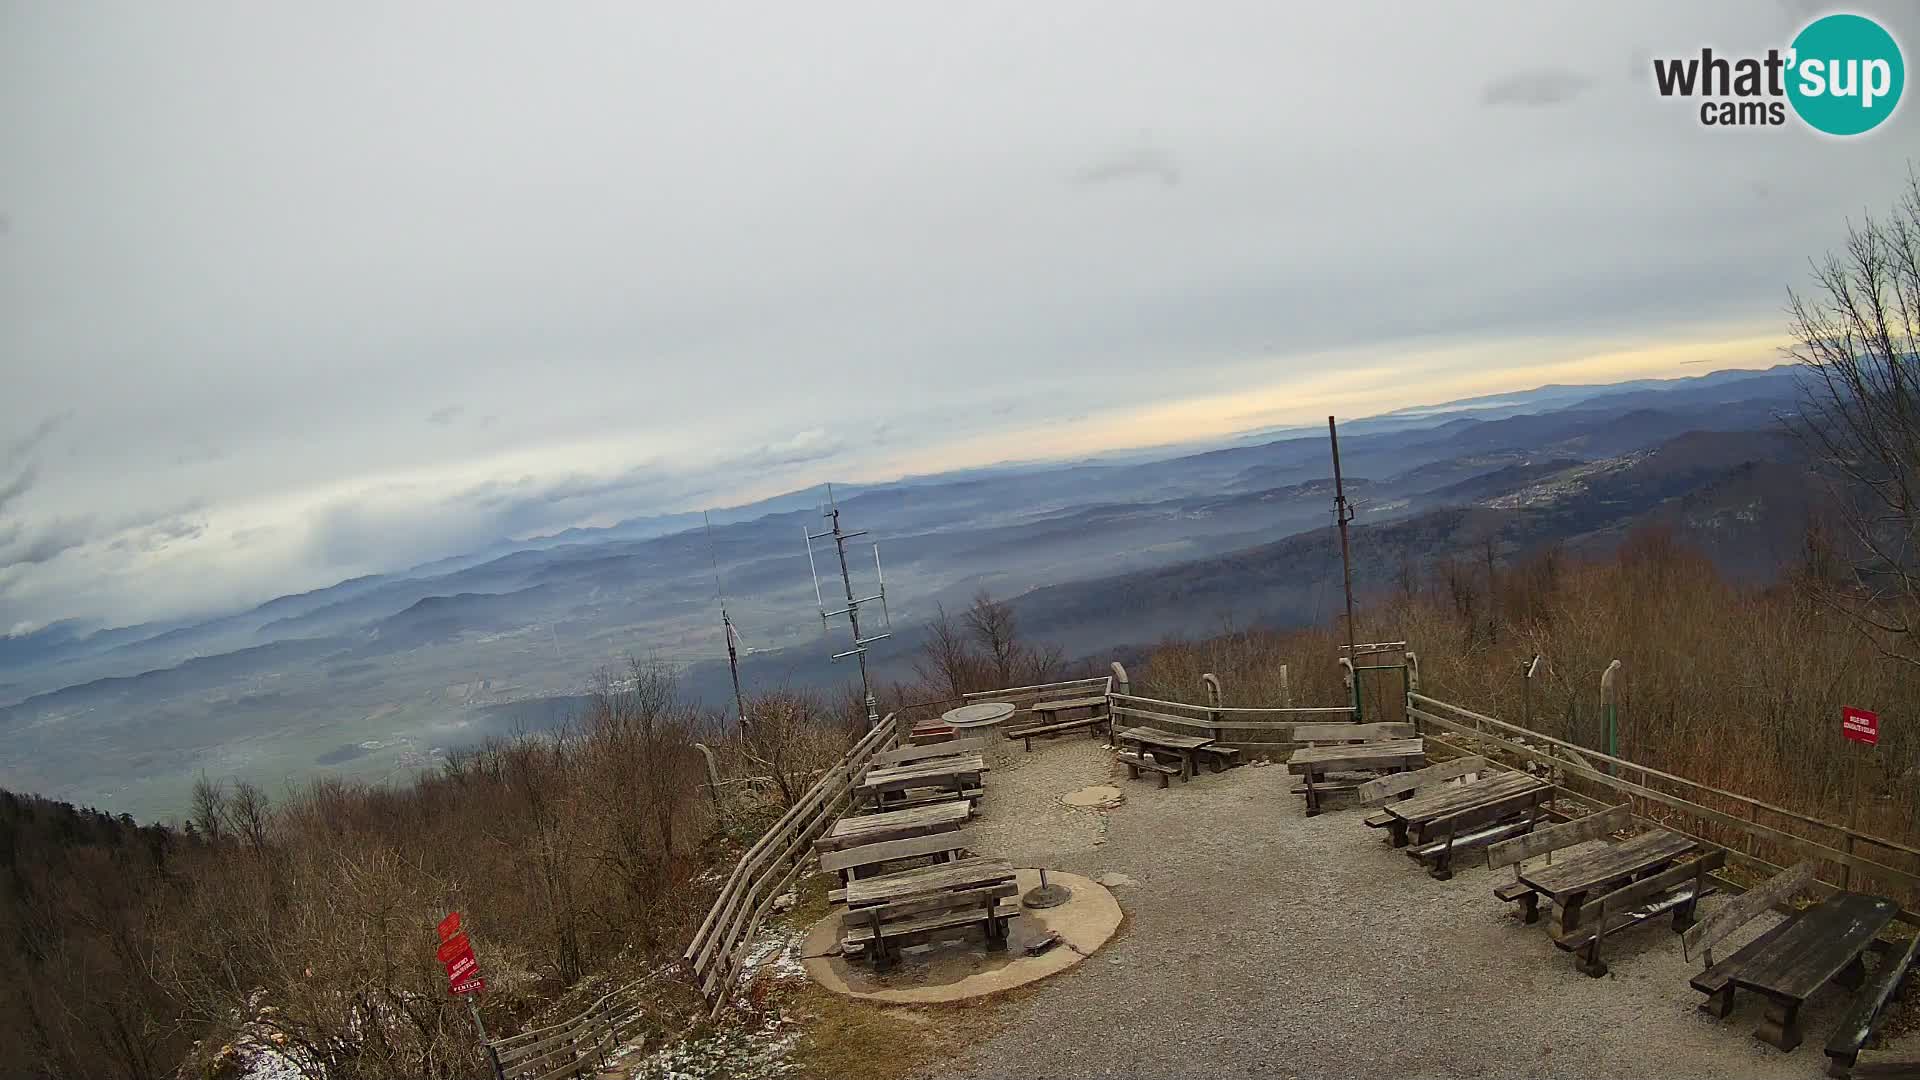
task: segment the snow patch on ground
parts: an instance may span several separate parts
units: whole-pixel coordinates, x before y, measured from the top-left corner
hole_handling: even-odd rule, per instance
[[[787,1058],[800,1037],[799,1027],[777,1015],[768,1015],[758,1025],[725,1028],[705,1037],[686,1039],[655,1051],[635,1061],[622,1060],[633,1080],[770,1080],[791,1075],[798,1067]]]

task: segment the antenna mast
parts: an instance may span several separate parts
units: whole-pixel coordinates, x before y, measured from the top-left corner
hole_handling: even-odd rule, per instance
[[[1329,432],[1336,494],[1335,499],[1335,513],[1340,539],[1346,610],[1346,624],[1349,656],[1358,656],[1354,648],[1357,642],[1355,622],[1348,525],[1355,513],[1345,497],[1334,416],[1328,416]]]
[[[717,550],[713,541],[709,513],[702,511],[716,585],[716,596],[719,602],[736,706],[738,721],[743,731],[750,725],[744,710],[744,703],[739,674],[736,635],[727,610],[724,592],[717,563]]]
[[[830,521],[830,528],[819,533],[805,532],[808,556],[824,629],[833,617],[847,615],[852,633],[853,648],[833,655],[834,662],[849,656],[858,657],[869,727],[878,726],[879,718],[866,661],[867,644],[890,637],[890,613],[886,608],[884,579],[877,546],[873,545],[878,583],[878,593],[856,599],[847,559],[846,541],[866,534],[866,530],[847,532],[842,530],[839,510],[829,483],[827,505],[822,510],[822,516]],[[826,609],[813,556],[813,542],[831,537],[837,553],[847,606],[831,612]],[[859,619],[859,606],[876,601],[881,603],[888,631],[862,638]]]

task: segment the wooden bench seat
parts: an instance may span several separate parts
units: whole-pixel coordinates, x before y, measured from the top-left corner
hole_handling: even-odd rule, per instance
[[[1162,763],[1149,756],[1125,751],[1115,753],[1115,759],[1127,766],[1130,779],[1139,779],[1141,769],[1151,770],[1159,775],[1161,788],[1169,787],[1169,777],[1181,774],[1182,770],[1179,766]]]
[[[922,916],[891,924],[883,924],[883,934],[888,941],[924,936],[937,931],[962,927],[986,921],[987,916],[983,905],[981,909],[953,910]],[[873,941],[872,927],[857,926],[846,931],[842,941],[843,955],[853,956],[870,948]],[[992,913],[995,920],[1011,919],[1022,912],[1017,900],[1009,899],[998,902]]]
[[[1072,730],[1086,729],[1091,736],[1097,736],[1101,725],[1108,719],[1104,716],[1092,716],[1072,720],[1060,721],[1028,726],[1008,732],[1006,737],[1021,739],[1027,752],[1031,752],[1032,737],[1057,734]]]
[[[1029,706],[1029,711],[1035,713],[1051,713],[1081,708],[1090,708],[1105,707],[1109,700],[1103,695],[1093,695],[1075,698],[1044,700],[1037,701]]]
[[[1216,773],[1240,763],[1241,751],[1237,748],[1210,745],[1196,749],[1196,754],[1207,759],[1210,769]]]
[[[1899,994],[1916,961],[1920,959],[1920,934],[1912,939],[1885,952],[1880,970],[1860,989],[1852,1006],[1836,1026],[1824,1050],[1830,1061],[1828,1075],[1843,1079],[1852,1074],[1860,1051],[1871,1040],[1889,1001]]]
[[[973,850],[972,834],[964,829],[954,831],[880,842],[824,853],[820,856],[819,867],[822,872],[838,874],[843,885],[849,880],[859,878],[862,871],[876,872],[887,864],[915,858],[931,858],[937,862],[950,861],[960,853]]]
[[[957,791],[921,790],[899,798],[887,798],[878,803],[876,810],[888,811],[962,800],[975,803],[984,796],[984,788],[967,788]]]
[[[1671,911],[1676,935],[1692,927],[1698,900],[1711,891],[1707,875],[1725,866],[1727,851],[1716,847],[1694,859],[1680,863],[1618,887],[1579,906],[1577,925],[1557,929],[1552,936],[1556,947],[1578,954],[1582,972],[1596,979],[1609,971],[1600,954],[1602,943],[1607,935]]]
[[[1429,875],[1438,880],[1449,880],[1452,875],[1452,862],[1454,855],[1462,851],[1478,849],[1524,834],[1534,826],[1534,819],[1522,817],[1516,820],[1503,820],[1454,828],[1441,824],[1438,829],[1440,838],[1409,846],[1403,849],[1409,857],[1429,866]]]
[[[987,746],[987,739],[975,737],[938,743],[909,745],[875,755],[870,762],[875,767],[897,766],[927,759],[983,753]]]
[[[1535,894],[1535,890],[1523,882],[1515,881],[1494,888],[1494,894],[1497,899],[1506,902],[1518,901],[1529,895]]]
[[[1390,828],[1397,819],[1393,814],[1385,811],[1378,811],[1363,818],[1363,824],[1371,828]]]
[[[1733,1003],[1731,976],[1785,932],[1793,920],[1788,917],[1738,950],[1715,963],[1689,980],[1689,986],[1709,996],[1697,1008],[1724,1018],[1731,1014]]]

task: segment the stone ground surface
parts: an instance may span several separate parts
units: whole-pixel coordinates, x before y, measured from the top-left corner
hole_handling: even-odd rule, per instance
[[[1505,876],[1464,868],[1449,882],[1435,882],[1346,810],[1306,819],[1283,767],[1244,767],[1170,786],[1110,777],[1111,761],[1097,741],[1068,736],[1009,756],[991,775],[975,832],[985,852],[1100,879],[1109,875],[1128,921],[1092,958],[997,1008],[998,1031],[963,1058],[945,1063],[928,1080],[1070,1077],[1743,1077],[1806,1080],[1823,1075],[1825,1035],[1845,1005],[1845,992],[1829,986],[1807,1004],[1807,1042],[1788,1055],[1761,1044],[1749,1034],[1760,1017],[1759,1001],[1747,994],[1726,1022],[1699,1013],[1688,964],[1665,920],[1624,933],[1606,950],[1611,976],[1592,980],[1490,892]],[[1126,794],[1112,811],[1067,808],[1060,795],[1109,781]],[[1909,1036],[1887,1048],[1892,1056],[1920,1056],[1920,1039]]]

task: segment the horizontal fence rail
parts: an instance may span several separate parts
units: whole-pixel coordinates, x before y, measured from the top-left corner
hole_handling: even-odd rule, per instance
[[[891,714],[864,735],[742,855],[683,955],[716,1017],[724,1008],[730,991],[745,968],[750,945],[774,899],[786,891],[798,877],[812,842],[845,812],[852,788],[873,756],[898,744],[898,718]]]
[[[1594,750],[1416,692],[1408,693],[1408,715],[1419,724],[1474,738],[1480,745],[1461,752],[1482,752],[1488,745],[1522,759],[1540,762],[1568,777],[1664,808],[1661,826],[1717,844],[1702,826],[1713,825],[1746,838],[1745,849],[1728,847],[1730,858],[1766,873],[1778,872],[1782,866],[1755,853],[1760,844],[1843,868],[1840,885],[1820,881],[1825,890],[1864,885],[1855,875],[1904,889],[1901,920],[1920,925],[1920,914],[1913,910],[1920,888],[1920,850],[1769,803],[1727,791]],[[1860,848],[1872,849],[1913,862],[1912,870],[1861,856]],[[1831,843],[1786,830],[1792,827],[1810,829],[1835,842]],[[1674,825],[1670,819],[1676,815],[1695,819],[1691,829]],[[1760,823],[1763,814],[1775,819],[1778,826]]]
[[[621,1032],[644,1012],[641,990],[670,967],[607,992],[574,1017],[510,1036],[492,1040],[487,1043],[504,1076],[512,1080],[552,1080],[573,1076],[597,1063],[604,1064],[608,1055],[619,1043]]]
[[[1223,745],[1245,749],[1274,750],[1292,742],[1293,729],[1300,724],[1335,722],[1355,719],[1355,711],[1351,705],[1320,707],[1219,707],[1158,699],[1129,694],[1111,693],[1108,706],[1116,724],[1129,721],[1151,725],[1165,725],[1205,731]],[[1194,715],[1181,715],[1168,709],[1181,710]]]

